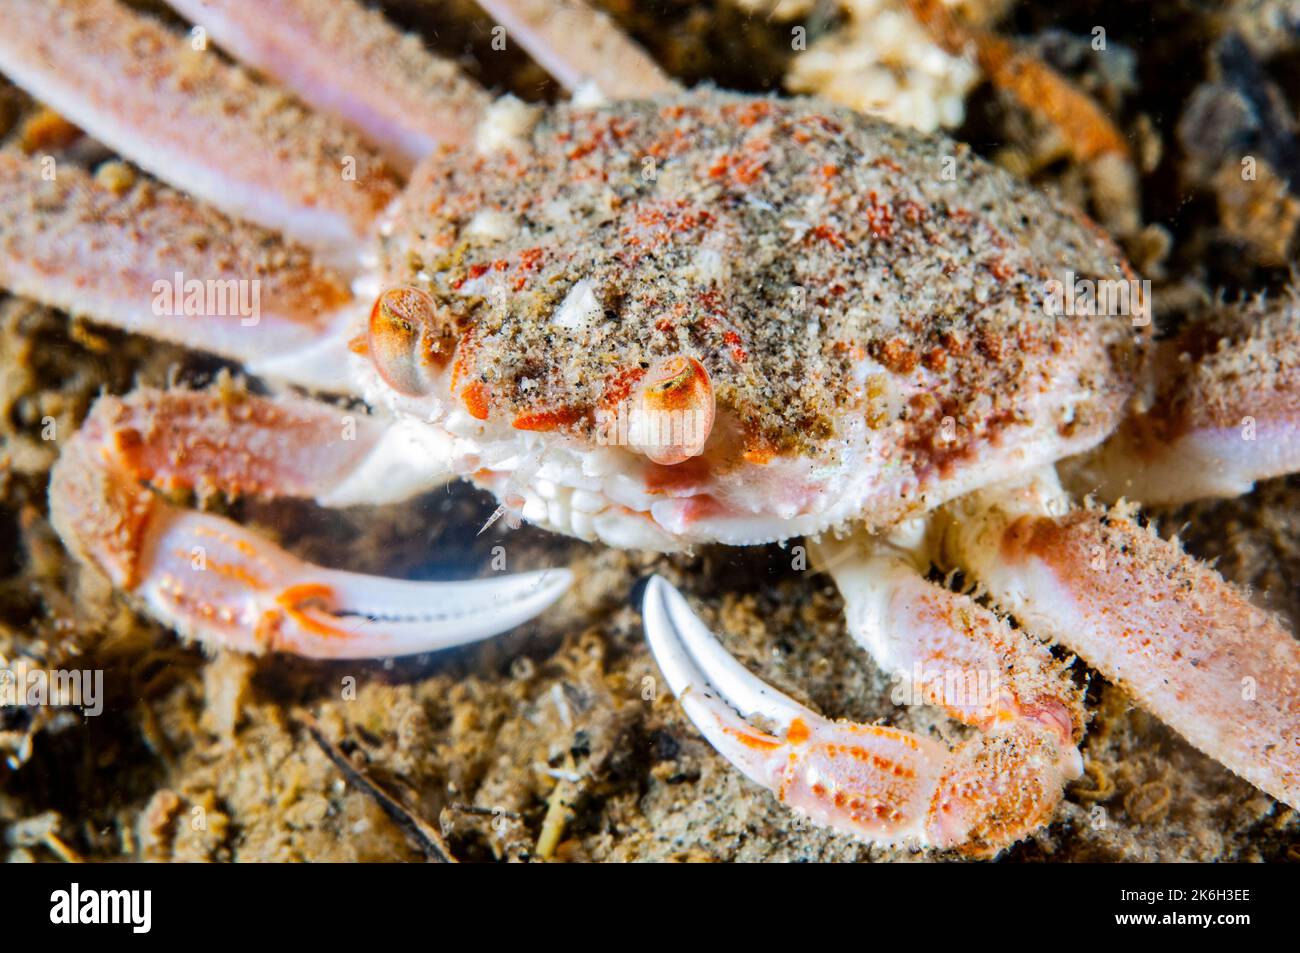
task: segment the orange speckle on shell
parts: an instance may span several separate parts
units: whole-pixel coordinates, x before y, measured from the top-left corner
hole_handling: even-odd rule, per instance
[[[1016,271],[1001,258],[995,258],[988,262],[987,266],[989,271],[995,279],[1001,282],[1005,282],[1013,276]]]
[[[893,338],[886,342],[878,348],[878,358],[885,367],[894,373],[905,374],[914,370],[918,362],[918,355],[901,338]]]
[[[724,342],[727,344],[731,358],[738,363],[744,362],[748,356],[746,349],[742,345],[740,336],[735,331],[726,331],[723,336]]]
[[[942,346],[936,346],[928,350],[923,357],[923,361],[926,367],[932,371],[939,372],[944,370],[947,364],[948,353]]]
[[[467,385],[461,393],[462,402],[469,413],[478,420],[487,420],[489,416],[489,392],[487,386],[480,381],[475,381]]]
[[[513,429],[538,432],[549,432],[569,426],[581,420],[587,415],[587,411],[579,407],[563,407],[546,410],[524,413],[517,416],[512,423]]]
[[[837,250],[843,250],[845,247],[844,237],[836,230],[826,225],[818,225],[812,229],[809,234],[816,238],[829,244]]]

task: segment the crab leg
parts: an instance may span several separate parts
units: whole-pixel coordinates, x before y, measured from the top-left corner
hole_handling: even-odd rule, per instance
[[[171,6],[194,23],[202,26],[225,48],[248,65],[275,78],[309,104],[348,123],[384,153],[388,160],[403,173],[409,173],[414,164],[441,144],[461,145],[469,141],[491,98],[452,63],[430,54],[416,37],[404,35],[382,15],[350,0],[167,0]]]
[[[510,628],[539,613],[567,589],[571,575],[564,569],[469,582],[411,582],[366,576],[313,566],[227,519],[186,510],[165,502],[146,487],[313,498],[324,505],[394,501],[436,485],[451,475],[451,449],[429,430],[412,424],[384,427],[372,418],[354,418],[339,409],[307,401],[200,392],[137,391],[124,399],[101,397],[81,430],[69,441],[52,473],[50,493],[52,521],[71,550],[145,603],[151,614],[186,636],[209,644],[248,652],[287,651],[314,658],[360,658],[413,654],[474,641]]]
[[[941,706],[952,718],[988,731],[1014,720],[1032,719],[1059,731],[1065,741],[1082,734],[1082,710],[1068,677],[1043,643],[1011,630],[1006,622],[972,599],[929,582],[923,574],[931,565],[923,536],[924,524],[920,522],[909,530],[915,538],[910,545],[897,537],[887,541],[861,532],[843,541],[814,543],[812,551],[818,565],[833,577],[845,602],[846,623],[850,633],[882,670],[910,686],[910,701]],[[1066,756],[1077,761],[1077,752],[1069,751]]]
[[[678,89],[677,84],[603,12],[593,9],[582,0],[479,0],[479,5],[504,27],[548,73],[570,92],[592,86],[607,99],[644,99],[668,94]]]
[[[0,150],[0,286],[72,313],[79,313],[120,328],[207,351],[242,362],[250,372],[321,389],[346,392],[345,341],[351,297],[345,281],[330,270],[314,265],[308,251],[256,226],[228,220],[218,212],[168,188],[118,170],[126,179],[97,178],[65,163],[52,181],[43,176],[40,158]]]
[[[1196,324],[1161,348],[1156,368],[1164,379],[1148,409],[1129,418],[1119,431],[1071,474],[1071,483],[1082,492],[1097,492],[1111,501],[1123,496],[1152,504],[1178,503],[1205,497],[1232,497],[1248,492],[1256,481],[1300,471],[1300,322],[1294,302],[1266,314],[1230,314],[1225,321]]]
[[[131,12],[114,0],[6,0],[0,7],[0,71],[101,141],[155,175],[238,216],[276,230],[322,251],[332,263],[356,267],[375,218],[398,193],[396,176],[359,139],[327,117],[312,113],[208,51],[194,51],[189,41],[147,16]]]
[[[957,849],[975,856],[990,856],[1050,819],[1066,778],[1078,772],[1070,726],[1054,719],[1008,715],[989,730],[953,748],[937,740],[882,726],[830,721],[761,682],[725,652],[675,589],[656,576],[647,585],[643,608],[646,635],[659,666],[687,715],[712,745],[750,779],[772,791],[783,802],[817,822],[872,843],[905,843]],[[766,722],[762,729],[752,723],[756,717]]]
[[[1093,99],[1047,65],[1027,54],[1020,53],[1006,40],[989,32],[957,23],[949,6],[940,0],[906,0],[913,15],[950,54],[960,56],[971,50],[979,64],[995,85],[1012,93],[1028,108],[1038,113],[1059,130],[1078,159],[1087,162],[1109,155],[1128,157],[1128,143]]]
[[[954,506],[943,544],[947,557],[974,573],[997,601],[1034,632],[1061,641],[1200,749],[1269,794],[1293,806],[1300,806],[1300,644],[1273,616],[1252,604],[1244,593],[1164,539],[1134,521],[1129,510],[1092,507],[1069,512],[1053,473],[1047,470],[1025,484],[980,492]]]
[[[1138,207],[1137,174],[1126,138],[1093,98],[1078,86],[1034,56],[1016,49],[1010,42],[992,33],[957,21],[950,5],[941,0],[905,0],[914,17],[947,52],[954,56],[971,55],[993,85],[1009,93],[1025,108],[1052,126],[1077,161],[1087,170],[1099,213],[1110,230],[1123,234],[1133,233],[1142,225],[1134,209]]]

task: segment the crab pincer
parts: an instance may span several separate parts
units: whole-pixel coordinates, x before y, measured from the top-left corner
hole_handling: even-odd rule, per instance
[[[434,460],[439,447],[414,445],[420,434],[378,427],[366,418],[345,422],[346,437],[329,407],[309,402],[195,392],[138,390],[126,399],[101,398],[84,427],[72,439],[52,473],[50,494],[53,522],[72,549],[176,630],[207,645],[250,652],[287,651],[314,658],[368,658],[414,654],[471,642],[507,630],[535,616],[566,592],[572,577],[567,569],[546,570],[463,582],[403,581],[331,569],[309,563],[227,518],[186,510],[161,498],[153,489],[307,498],[331,505],[346,505],[361,491],[367,500],[379,499],[383,491],[370,477],[382,472],[398,497],[442,478],[437,472],[401,472],[402,456],[413,447]]]
[[[991,856],[1050,819],[1067,780],[1080,774],[1070,723],[1025,711],[1004,710],[980,733],[954,747],[934,739],[886,726],[828,720],[761,681],[726,652],[677,590],[657,575],[648,581],[643,602],[645,633],[656,661],[688,717],[718,752],[751,779],[815,822],[872,843],[952,848],[972,856]],[[760,718],[768,730],[754,726]]]

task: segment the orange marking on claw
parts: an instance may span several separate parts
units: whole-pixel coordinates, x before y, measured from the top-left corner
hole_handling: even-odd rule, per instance
[[[904,778],[915,778],[915,771],[861,747],[845,745],[838,748],[836,753],[843,753],[862,763],[871,765],[882,773]]]
[[[801,718],[796,718],[791,721],[786,737],[789,743],[797,745],[804,743],[809,739],[811,733],[807,724]]]
[[[333,599],[334,595],[333,589],[328,585],[317,583],[303,583],[290,586],[283,590],[276,598],[277,604],[286,608],[296,607],[303,602],[314,599],[329,601]]]
[[[299,609],[289,608],[285,610],[289,616],[303,628],[315,634],[335,638],[348,638],[353,635],[351,631],[318,619]]]
[[[753,734],[729,727],[724,727],[725,733],[732,736],[745,745],[756,750],[767,751],[772,751],[781,747],[781,742],[764,735]]]
[[[246,569],[238,564],[228,564],[209,559],[206,564],[208,568],[220,575],[237,580],[255,591],[261,591],[267,588],[265,583]]]
[[[916,740],[905,732],[878,725],[851,724],[844,726],[849,730],[856,733],[866,734],[887,739],[901,743],[914,751],[919,747]]]
[[[315,600],[327,602],[334,600],[334,592],[330,586],[318,583],[303,583],[287,587],[276,598],[276,603],[284,612],[288,616],[304,629],[315,634],[329,637],[346,638],[352,635],[351,631],[322,620],[306,612],[303,604]]]

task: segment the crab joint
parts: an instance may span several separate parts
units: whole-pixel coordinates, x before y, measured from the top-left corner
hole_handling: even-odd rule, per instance
[[[660,361],[650,368],[633,395],[631,418],[627,443],[657,464],[673,465],[702,453],[713,426],[715,411],[715,399],[709,373],[696,358],[678,355]]]
[[[372,309],[368,327],[369,354],[380,376],[392,389],[409,396],[419,396],[433,391],[433,375],[448,362],[455,347],[456,334],[453,322],[438,309],[436,302],[427,292],[414,288],[404,287],[387,290],[380,295]]]

